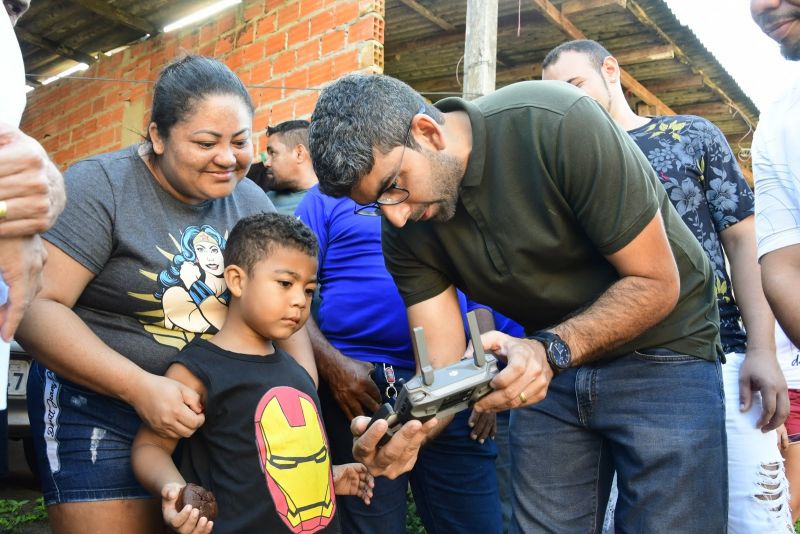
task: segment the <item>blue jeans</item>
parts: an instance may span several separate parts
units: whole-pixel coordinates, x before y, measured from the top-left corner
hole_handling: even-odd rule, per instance
[[[496,447],[493,440],[486,440],[483,445],[469,437],[468,419],[470,410],[459,413],[437,438],[424,446],[412,471],[394,480],[379,476],[375,481],[374,495],[368,507],[357,497],[337,497],[338,512],[343,534],[406,534],[406,490],[410,484],[418,513],[428,534],[447,534],[477,532],[484,534],[498,534],[502,532],[500,505],[495,468]],[[349,431],[349,424],[330,395],[327,385],[321,382],[319,392],[334,464],[352,462],[352,436]],[[385,378],[378,363],[374,378],[382,394],[386,388]],[[396,378],[408,380],[413,374],[413,370],[394,367]]]
[[[608,362],[571,369],[551,381],[545,400],[529,407],[512,411],[510,423],[514,509],[511,532],[525,533],[556,532],[560,534],[601,532],[613,471],[617,470],[619,494],[615,520],[617,533],[668,532],[715,534],[726,531],[727,505],[727,464],[724,401],[720,364],[678,354],[645,354],[637,352]]]

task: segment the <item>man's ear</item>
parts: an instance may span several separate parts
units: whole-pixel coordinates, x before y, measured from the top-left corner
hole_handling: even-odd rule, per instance
[[[148,131],[150,140],[155,154],[161,156],[164,152],[164,140],[159,134],[157,126],[155,122],[151,122],[148,127]]]
[[[297,163],[303,163],[308,157],[308,151],[306,147],[302,144],[297,144],[294,149],[294,153]]]
[[[414,116],[412,120],[411,132],[417,142],[430,147],[436,150],[441,150],[446,147],[446,143],[442,126],[434,119],[428,115],[420,113]]]
[[[242,294],[243,290],[247,283],[247,274],[242,268],[237,265],[230,265],[225,267],[224,272],[224,278],[228,289],[233,297],[240,298]]]
[[[618,83],[620,80],[621,70],[617,61],[613,56],[606,56],[601,67],[601,72],[608,83]]]

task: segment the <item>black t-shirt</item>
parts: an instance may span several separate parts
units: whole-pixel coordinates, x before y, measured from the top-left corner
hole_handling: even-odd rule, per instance
[[[607,258],[631,242],[660,211],[681,279],[679,302],[666,318],[630,342],[615,349],[610,355],[622,355],[640,348],[664,347],[711,361],[721,356],[712,269],[700,246],[672,206],[649,163],[626,133],[585,93],[562,82],[539,81],[513,84],[471,102],[452,97],[436,104],[444,112],[462,111],[468,114],[472,130],[472,149],[461,185],[455,217],[446,222],[409,222],[402,228],[394,228],[384,219],[382,230],[383,249],[387,265],[408,307],[431,298],[453,285],[464,291],[471,299],[489,306],[534,331],[557,324],[588,307],[620,277]]]
[[[198,483],[214,492],[219,507],[214,533],[340,533],[336,507],[329,449],[320,413],[318,397],[311,377],[291,356],[278,349],[274,354],[263,356],[244,355],[224,350],[205,340],[197,340],[180,352],[173,361],[185,365],[207,388],[204,425],[187,441],[186,448]]]

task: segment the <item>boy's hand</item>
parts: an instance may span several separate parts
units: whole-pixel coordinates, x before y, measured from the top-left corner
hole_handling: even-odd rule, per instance
[[[497,430],[496,419],[496,414],[493,412],[486,412],[480,413],[473,410],[468,421],[468,424],[471,429],[470,434],[470,439],[477,440],[482,444],[484,443],[486,438],[494,439]]]
[[[213,528],[213,521],[209,521],[204,517],[200,517],[200,511],[188,504],[179,512],[176,509],[176,504],[182,485],[177,483],[168,483],[162,489],[162,512],[165,523],[176,531],[182,534],[209,534]]]
[[[204,422],[204,416],[199,394],[188,386],[170,378],[159,376],[144,372],[144,376],[135,391],[135,396],[131,402],[139,416],[157,433],[168,438],[190,437]]]
[[[361,498],[366,505],[370,504],[374,486],[374,479],[363,464],[357,463],[350,463],[348,464],[336,465],[332,466],[332,470],[334,483],[334,491],[336,495],[355,495]]]

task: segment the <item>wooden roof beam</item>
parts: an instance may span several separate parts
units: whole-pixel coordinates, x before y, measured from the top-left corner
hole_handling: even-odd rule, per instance
[[[557,7],[547,0],[530,0],[543,14],[548,21],[555,26],[572,39],[587,39],[587,36],[571,23],[568,18],[563,15]],[[634,78],[628,72],[621,68],[620,71],[622,85],[643,101],[649,105],[654,106],[658,114],[663,115],[671,115],[676,113],[664,103],[655,95]]]
[[[73,60],[79,63],[85,63],[90,65],[96,61],[94,57],[85,52],[71,48],[65,45],[57,43],[48,39],[37,35],[19,26],[15,28],[16,35],[24,41],[40,48],[54,53],[64,58]]]
[[[400,2],[408,7],[429,21],[446,31],[453,31],[456,27],[435,14],[415,0],[400,0]]]
[[[684,106],[676,107],[675,111],[684,115],[694,115],[707,117],[714,115],[731,115],[734,113],[734,109],[727,103],[711,102],[713,103],[707,103],[693,104]]]
[[[704,86],[704,81],[702,76],[694,74],[675,78],[665,79],[660,79],[643,82],[651,92],[659,94],[665,92],[677,90],[694,89],[700,88]]]
[[[669,35],[660,28],[634,0],[628,0],[628,8],[638,21],[654,31],[666,42],[673,46],[677,57],[691,68],[693,72],[703,77],[704,83],[719,95],[727,102],[733,104],[733,99],[717,84],[707,76],[693,66],[688,55],[671,39]],[[742,114],[748,122],[755,124],[758,118],[753,116],[742,111]]]
[[[620,65],[627,65],[643,63],[654,61],[670,59],[674,59],[675,55],[674,47],[670,45],[662,45],[628,50],[624,50],[614,55]]]
[[[622,10],[626,9],[626,0],[568,0],[561,5],[561,12],[565,17],[573,14],[610,8],[618,8]]]
[[[152,35],[158,34],[162,31],[149,21],[134,15],[115,7],[107,2],[95,0],[72,0],[83,7],[109,20],[140,32]]]

